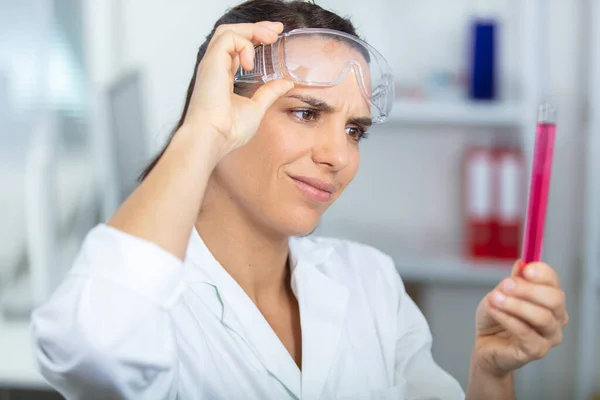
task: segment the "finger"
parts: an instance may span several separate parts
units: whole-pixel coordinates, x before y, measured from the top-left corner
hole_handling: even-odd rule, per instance
[[[226,31],[231,30],[241,35],[246,37],[250,40],[255,31],[263,31],[266,29],[273,32],[277,35],[283,31],[283,25],[281,22],[265,21],[255,23],[245,23],[223,24],[216,27],[214,32],[213,37],[219,36],[221,34]]]
[[[560,287],[560,280],[556,271],[547,264],[542,262],[533,262],[535,263],[530,263],[525,266],[522,272],[522,276],[529,281],[535,283],[547,285],[555,287]]]
[[[508,332],[515,338],[521,351],[529,358],[538,360],[544,357],[550,349],[552,345],[548,340],[541,336],[533,329],[525,323],[517,318],[499,309],[490,306],[489,310],[490,316]]]
[[[519,259],[513,265],[512,271],[511,272],[511,276],[520,276],[521,274],[522,269],[526,266],[525,265],[523,261]]]
[[[291,90],[294,86],[293,82],[287,80],[281,79],[271,81],[263,85],[257,89],[252,98],[259,106],[264,114],[269,107],[279,98],[284,95]]]
[[[550,310],[561,323],[565,326],[568,319],[565,303],[565,293],[560,289],[555,287],[531,283],[521,278],[506,278],[497,288],[508,296],[512,296],[535,304]]]
[[[246,69],[252,69],[254,62],[254,46],[250,40],[230,30],[217,37],[212,43],[212,48],[208,49],[203,61],[204,65],[208,64],[208,68],[215,68],[220,70],[224,69],[228,71],[232,70],[233,59],[238,55],[240,64]],[[216,61],[211,62],[212,58]]]
[[[492,304],[492,308],[497,308],[529,325],[539,333],[546,338],[551,338],[557,331],[561,329],[561,325],[555,315],[548,309],[527,301],[511,296],[507,296],[497,289],[491,293],[490,298]]]
[[[283,30],[283,23],[263,21],[258,23],[223,24],[217,27],[213,36],[213,38],[209,44],[208,49],[210,49],[215,41],[221,36],[229,32],[233,32],[245,38],[253,43],[253,45],[257,45],[263,43],[269,44],[275,42],[279,33]]]
[[[280,22],[276,21],[262,21],[257,23],[257,24],[268,28],[274,31],[278,34],[282,33],[284,28],[284,24]]]
[[[237,72],[240,65],[240,59],[239,55],[236,55],[232,58],[231,73],[234,76]]]

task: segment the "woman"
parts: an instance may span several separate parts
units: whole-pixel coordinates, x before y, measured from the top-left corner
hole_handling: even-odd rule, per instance
[[[252,0],[225,13],[200,49],[182,117],[166,148],[145,172],[143,181],[110,220],[90,231],[71,272],[49,302],[33,313],[33,330],[41,372],[68,399],[118,398],[137,399],[366,399],[458,399],[466,396],[457,382],[437,365],[431,355],[431,337],[427,322],[407,294],[390,258],[371,247],[340,240],[305,237],[355,176],[359,162],[359,143],[371,122],[384,120],[393,94],[385,62],[375,50],[357,38],[352,23],[312,3]],[[513,399],[513,371],[559,344],[567,316],[557,275],[549,266],[539,263],[526,266],[523,276],[516,272],[482,300],[476,315],[476,340],[472,351],[471,376],[466,395],[470,399]],[[290,36],[278,39],[279,34],[301,28],[312,28]],[[286,58],[283,67],[272,59],[273,55]],[[262,77],[279,78],[260,84]]]

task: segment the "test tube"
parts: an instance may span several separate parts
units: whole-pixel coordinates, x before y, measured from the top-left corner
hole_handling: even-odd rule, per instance
[[[548,103],[542,103],[539,107],[530,184],[528,204],[521,261],[525,264],[541,260],[548,195],[549,191],[556,130],[556,109]]]

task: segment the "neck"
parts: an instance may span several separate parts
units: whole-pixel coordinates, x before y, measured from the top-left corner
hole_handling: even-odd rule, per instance
[[[220,196],[216,201],[205,201],[201,209],[195,226],[202,239],[213,255],[225,270],[229,273],[256,304],[260,303],[262,298],[267,300],[287,295],[290,289],[290,280],[287,261],[289,252],[288,237],[275,234],[251,219],[239,206],[232,204],[228,196]]]

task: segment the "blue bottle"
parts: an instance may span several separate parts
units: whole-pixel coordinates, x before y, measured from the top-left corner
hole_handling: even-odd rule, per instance
[[[493,100],[496,96],[496,42],[495,44],[497,28],[495,20],[485,19],[487,20],[477,19],[473,22],[472,29],[472,43],[471,64],[469,92],[470,98],[476,100]]]

